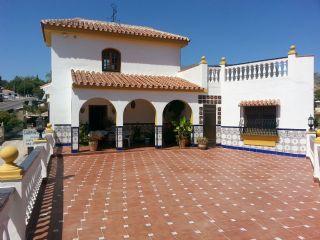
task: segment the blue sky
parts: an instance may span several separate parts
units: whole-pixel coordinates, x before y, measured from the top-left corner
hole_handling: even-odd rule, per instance
[[[302,55],[312,54],[316,56],[315,68],[320,73],[320,0],[241,0],[209,1],[163,0],[159,1],[141,0],[45,0],[0,0],[0,75],[5,79],[11,79],[17,75],[38,75],[43,78],[50,69],[50,51],[43,41],[39,20],[49,18],[63,18],[80,17],[92,19],[107,20],[111,14],[110,3],[116,3],[118,7],[118,19],[123,23],[149,26],[163,30],[188,36],[192,40],[189,45],[182,50],[182,64],[186,65],[199,62],[201,56],[206,55],[209,64],[217,64],[222,56],[226,56],[228,62],[233,63],[270,58],[286,56],[291,44],[296,44],[298,52]]]

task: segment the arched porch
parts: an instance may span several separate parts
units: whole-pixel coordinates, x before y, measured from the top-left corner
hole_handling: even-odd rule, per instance
[[[143,99],[134,99],[127,104],[124,110],[123,115],[123,135],[124,147],[130,148],[133,147],[154,146],[155,127],[156,109],[150,101]]]
[[[176,133],[174,131],[174,122],[179,122],[182,117],[185,117],[187,121],[190,121],[192,125],[193,115],[193,114],[192,110],[190,106],[187,102],[180,100],[174,100],[166,104],[166,105],[163,111],[163,146],[168,147],[172,146],[177,145]],[[189,136],[189,141],[191,140],[191,136]]]
[[[199,106],[196,94],[187,93],[165,92],[134,91],[130,92],[109,90],[98,91],[94,89],[75,89],[72,100],[71,129],[71,148],[73,153],[79,151],[80,133],[83,123],[88,123],[89,117],[89,105],[98,105],[107,106],[107,118],[100,119],[108,119],[107,122],[113,122],[107,126],[96,124],[100,127],[91,127],[92,130],[98,130],[107,131],[109,136],[105,147],[114,147],[119,150],[129,147],[127,136],[130,138],[130,147],[149,146],[154,146],[158,148],[164,147],[163,134],[164,126],[169,123],[171,118],[166,116],[172,116],[172,102],[182,102],[184,107],[178,116],[184,116],[193,123],[193,128],[202,131],[202,125],[199,125]],[[190,141],[194,143],[192,136]],[[126,133],[131,132],[131,134]]]
[[[112,103],[108,100],[104,98],[92,98],[83,103],[79,111],[79,142],[80,146],[89,146],[92,139],[98,139],[98,149],[114,148],[116,146],[115,135],[116,118],[117,114],[116,109]],[[86,147],[81,149],[87,149]]]

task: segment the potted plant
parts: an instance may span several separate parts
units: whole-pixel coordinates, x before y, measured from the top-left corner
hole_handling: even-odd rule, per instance
[[[198,147],[199,149],[206,150],[208,146],[208,139],[205,137],[198,137],[197,139]]]
[[[101,134],[97,131],[91,131],[91,133],[90,131],[88,135],[89,141],[89,147],[90,151],[97,151],[98,147],[99,140],[103,139],[102,138]]]
[[[179,145],[180,148],[185,148],[189,139],[192,129],[192,126],[190,122],[184,117],[182,117],[179,122],[175,122],[175,121],[172,122],[174,126],[174,132],[175,132],[178,134],[176,135]]]

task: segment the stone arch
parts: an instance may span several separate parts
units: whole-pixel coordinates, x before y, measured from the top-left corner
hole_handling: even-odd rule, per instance
[[[87,141],[84,140],[85,135],[92,131],[100,132],[98,133],[104,136],[100,142],[99,148],[115,147],[115,130],[117,114],[117,111],[113,103],[109,100],[105,98],[98,97],[96,98],[91,98],[85,101],[82,105],[79,111],[79,143],[83,145],[87,145]]]
[[[186,102],[182,100],[178,99],[169,102],[165,107],[162,114],[163,120],[163,145],[165,146],[169,146],[176,145],[175,133],[173,131],[173,126],[172,121],[179,121],[179,119],[183,116],[192,123],[193,121],[193,112],[191,106]]]
[[[128,103],[124,109],[123,114],[123,130],[124,142],[128,148],[134,146],[136,147],[141,146],[150,146],[154,144],[154,128],[156,121],[156,109],[153,104],[149,101],[145,99],[133,99]]]

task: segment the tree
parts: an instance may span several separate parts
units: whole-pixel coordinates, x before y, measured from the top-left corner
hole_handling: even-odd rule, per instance
[[[50,83],[52,80],[52,72],[51,71],[49,72],[45,75],[46,83]]]
[[[14,91],[19,94],[24,96],[29,95],[40,98],[42,98],[42,97],[44,93],[40,88],[41,84],[42,85],[46,83],[37,76],[36,77],[32,76],[23,77],[19,76],[16,76],[15,78],[8,83],[7,88]]]
[[[8,81],[3,79],[2,78],[0,75],[0,87],[1,87],[5,88],[8,84]]]
[[[315,101],[320,100],[320,73],[315,73],[314,76],[314,99],[317,100]]]
[[[16,129],[22,129],[23,127],[23,121],[19,120],[16,116],[15,113],[10,113],[7,111],[0,111],[0,123],[2,123],[4,124],[5,132],[9,132]]]

